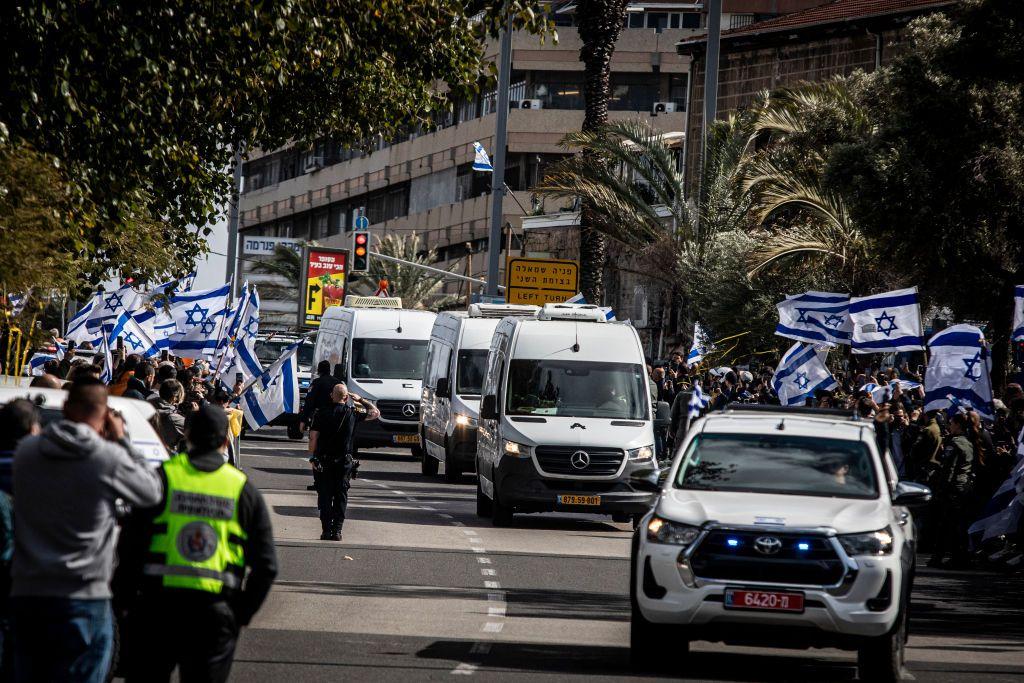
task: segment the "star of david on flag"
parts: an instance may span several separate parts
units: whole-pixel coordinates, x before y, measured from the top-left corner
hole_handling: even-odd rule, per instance
[[[209,358],[215,354],[221,341],[221,335],[225,333],[225,320],[230,312],[227,303],[230,291],[230,284],[226,283],[219,287],[206,290],[198,290],[175,294],[168,299],[167,313],[175,325],[175,331],[165,340],[159,342],[161,348],[167,348],[177,356],[191,358]]]
[[[967,324],[959,324],[950,327],[932,336],[929,342],[930,357],[925,376],[925,411],[948,409],[955,402],[973,408],[982,418],[990,420],[994,417],[992,402],[993,397],[990,376],[990,361],[984,335],[978,327]]]
[[[815,392],[821,390],[830,390],[839,386],[825,365],[824,360],[828,349],[821,349],[797,341],[783,356],[772,379],[772,386],[784,406],[803,405],[808,398],[813,398]]]
[[[850,344],[852,325],[849,318],[849,296],[845,294],[813,291],[789,296],[777,305],[779,320],[775,333],[780,336],[810,343]]]
[[[158,355],[160,350],[157,344],[143,327],[135,319],[131,313],[123,312],[117,319],[107,334],[108,343],[113,343],[118,337],[122,338],[130,353],[135,353],[147,357]]]
[[[852,352],[861,354],[921,350],[924,346],[917,287],[861,297],[850,297],[849,314],[852,326]]]

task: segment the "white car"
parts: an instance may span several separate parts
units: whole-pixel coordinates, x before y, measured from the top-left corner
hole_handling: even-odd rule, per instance
[[[693,423],[661,487],[651,471],[646,482],[661,493],[651,511],[643,518],[633,541],[631,568],[631,652],[636,666],[654,666],[669,657],[676,667],[693,639],[776,647],[836,647],[857,651],[861,680],[897,680],[902,674],[915,555],[915,531],[908,507],[926,502],[931,494],[925,486],[899,481],[890,457],[878,454],[872,423],[855,420],[848,412],[766,406],[737,406],[708,416]]]

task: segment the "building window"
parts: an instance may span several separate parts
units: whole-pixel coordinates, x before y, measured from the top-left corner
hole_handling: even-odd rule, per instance
[[[659,33],[668,27],[668,13],[664,12],[649,12],[645,14],[646,20],[646,27],[650,29],[654,29]]]
[[[556,109],[579,110],[584,108],[583,85],[583,72],[559,72],[555,71],[545,72],[533,73],[533,83],[528,92],[533,96],[530,98],[542,100],[544,108]]]
[[[681,27],[688,29],[697,29],[701,28],[701,14],[698,12],[685,12],[681,14]]]
[[[628,14],[627,19],[629,28],[644,28],[644,16],[643,12],[633,12]]]
[[[731,14],[729,20],[729,28],[734,29],[744,27],[754,23],[754,14]]]
[[[658,74],[628,73],[612,73],[612,91],[609,106],[609,110],[630,111],[650,111],[659,96],[659,82],[660,78]]]
[[[461,202],[466,200],[484,195],[490,191],[490,182],[491,174],[487,173],[473,172],[471,164],[463,164],[457,168],[456,183],[456,191],[455,202]]]
[[[671,75],[669,81],[669,101],[675,103],[678,111],[685,111],[687,106],[688,98],[688,75],[684,74],[680,75]]]
[[[677,13],[672,13],[670,16],[670,20],[669,27],[673,29],[679,28],[680,24],[680,15]]]
[[[327,237],[329,233],[328,226],[329,212],[322,212],[314,216],[313,223],[313,229],[311,237],[314,239],[319,239]]]

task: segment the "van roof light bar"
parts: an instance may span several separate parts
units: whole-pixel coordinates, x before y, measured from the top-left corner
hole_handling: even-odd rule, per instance
[[[355,308],[371,308],[394,309],[402,309],[402,299],[399,297],[383,297],[350,295],[346,295],[345,300],[345,306]]]
[[[547,303],[537,313],[537,320],[564,320],[582,322],[594,322],[607,323],[604,311],[597,306],[588,304]]]
[[[510,316],[521,317],[534,317],[539,309],[537,306],[529,305],[476,303],[470,305],[468,313],[470,318],[501,318]]]

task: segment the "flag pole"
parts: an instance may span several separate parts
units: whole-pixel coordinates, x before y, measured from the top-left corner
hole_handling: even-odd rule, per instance
[[[243,304],[243,308],[239,311],[238,319],[244,319],[252,298],[252,293],[248,290],[248,282],[245,289],[246,293],[245,300]],[[224,360],[227,355],[227,352],[221,354],[218,360],[218,364],[213,376],[215,380],[219,378]],[[229,328],[229,346],[233,351],[237,335],[237,330],[234,336],[230,335],[230,326]],[[232,292],[233,290],[234,282],[232,282]],[[219,338],[218,343],[219,346]]]

